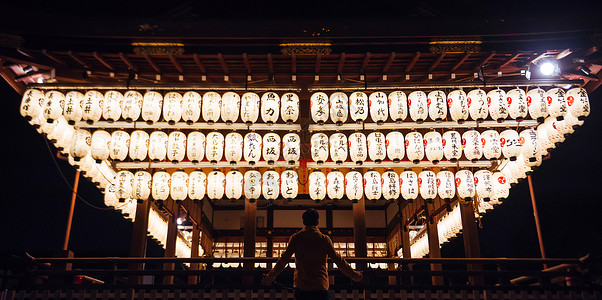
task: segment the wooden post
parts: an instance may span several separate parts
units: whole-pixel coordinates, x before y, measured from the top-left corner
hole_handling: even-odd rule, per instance
[[[462,232],[464,244],[465,256],[467,258],[480,258],[480,250],[477,227],[472,201],[467,204],[460,204],[461,217],[462,223]],[[472,285],[480,285],[484,284],[483,277],[479,276],[469,276],[469,283]],[[482,266],[478,264],[467,264],[467,271],[478,271],[482,270]]]
[[[165,248],[165,253],[164,258],[175,258],[177,235],[178,231],[177,226],[177,216],[174,211],[174,215],[170,216],[168,222],[167,236]],[[173,284],[174,279],[173,275],[167,275],[163,277],[163,284]],[[175,269],[175,263],[170,262],[168,263],[164,263],[164,271],[171,271]]]
[[[69,242],[71,229],[72,225],[73,216],[74,212],[74,208],[77,196],[78,185],[80,176],[80,170],[76,170],[76,173],[73,186],[73,190],[71,199],[70,208],[68,216],[67,225],[64,241],[63,248],[64,251],[67,251]]]
[[[130,250],[130,256],[135,257],[142,258],[146,257],[148,223],[151,204],[150,199],[141,203],[138,203],[136,209],[136,215],[133,227],[131,247]],[[132,263],[129,268],[132,270],[144,270],[144,263]],[[142,284],[142,276],[133,276],[128,280],[133,284]]]
[[[191,252],[191,258],[198,258],[199,256],[199,250],[201,230],[200,225],[194,224],[193,227],[192,231]],[[194,276],[189,276],[188,283],[191,284],[197,284],[200,277],[197,275],[192,275]],[[194,270],[195,271],[199,270],[199,263],[191,263],[190,266],[190,270]]]
[[[367,257],[366,221],[365,212],[365,200],[363,195],[356,203],[352,204],[353,213],[354,229],[354,235],[355,257],[362,258]],[[359,263],[355,265],[357,270],[365,270],[367,267],[366,263]],[[366,279],[368,277],[363,277]]]
[[[401,246],[403,258],[409,259],[411,256],[410,240],[409,231],[405,225],[407,217],[404,213],[402,201],[398,202],[400,223],[399,226],[400,227],[399,234],[400,234]],[[413,284],[413,276],[404,276],[404,281],[403,279],[402,283]],[[407,270],[412,270],[412,265],[403,266],[401,267]]]
[[[533,185],[531,175],[528,175],[528,180],[529,188],[531,199],[536,228],[541,256],[542,259],[546,259],[545,249],[544,247],[542,234],[540,222],[536,203],[535,198]],[[548,268],[547,264],[543,264],[544,269]]]
[[[257,209],[256,202],[252,203],[245,198],[244,221],[244,257],[255,257],[256,224],[256,211]],[[253,285],[253,274],[243,276],[243,284],[248,285]],[[243,267],[245,271],[250,271],[254,270],[254,263],[245,263]]]
[[[426,209],[428,214],[426,223],[429,246],[429,258],[441,258],[441,252],[438,238],[437,221],[434,214],[434,205],[432,204],[425,203]],[[439,276],[432,276],[432,285],[443,285],[443,277]],[[432,263],[431,266],[431,271],[441,271],[442,267],[440,263]]]

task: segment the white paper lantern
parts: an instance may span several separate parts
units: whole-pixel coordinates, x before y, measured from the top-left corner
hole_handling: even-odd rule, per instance
[[[168,136],[165,132],[159,131],[155,131],[151,133],[149,141],[149,148],[148,153],[149,157],[153,162],[157,162],[165,160],[167,153],[168,140]]]
[[[494,181],[493,174],[488,170],[479,170],[474,173],[474,179],[476,191],[476,195],[481,198],[486,202],[491,200],[494,194],[493,185],[493,179]]]
[[[167,200],[169,196],[170,190],[170,184],[171,178],[170,174],[164,171],[158,171],[153,174],[152,181],[152,189],[151,194],[154,200],[161,201]]]
[[[533,170],[535,170],[540,166],[543,161],[542,157],[541,155],[537,155],[534,159],[526,157],[522,152],[521,155],[518,157],[523,160],[524,164]]]
[[[368,116],[368,96],[363,92],[357,91],[359,92],[354,92],[350,95],[349,100],[349,113],[350,117],[353,121],[360,122],[365,121]],[[312,113],[313,115],[313,110]]]
[[[202,98],[200,94],[196,92],[192,91],[187,91],[182,97],[182,108],[181,117],[183,121],[190,125],[199,120],[201,114]]]
[[[560,88],[555,88],[548,90],[545,94],[548,105],[548,112],[551,117],[555,117],[559,120],[563,120],[564,115],[568,112],[568,107],[565,95],[565,91]]]
[[[79,161],[83,157],[87,155],[90,151],[91,139],[91,134],[89,130],[83,129],[77,129],[74,133],[72,137],[72,141],[70,147],[70,154],[74,159],[75,161]]]
[[[349,151],[350,157],[352,161],[356,162],[356,164],[361,165],[366,159],[368,154],[367,149],[366,143],[367,145],[366,137],[363,133],[359,132],[355,132],[350,135],[348,140],[349,146]]]
[[[396,163],[400,161],[404,157],[405,153],[405,140],[402,133],[395,131],[391,131],[386,136],[386,141],[387,157],[391,160]]]
[[[403,198],[407,201],[411,202],[417,198],[419,193],[418,178],[417,174],[408,167],[405,171],[400,174],[400,180],[401,194]]]
[[[474,197],[476,192],[473,173],[468,170],[458,170],[455,175],[456,186],[459,198],[466,200],[470,200],[470,198]]]
[[[441,134],[435,131],[428,131],[424,136],[424,141],[425,153],[428,160],[436,164],[443,159],[444,154],[443,149],[442,138]]]
[[[117,91],[111,90],[105,93],[104,98],[104,103],[102,117],[110,123],[119,120],[122,114],[122,107],[124,98],[122,93]]]
[[[36,130],[42,134],[48,135],[52,133],[56,127],[58,123],[56,120],[50,123],[49,124],[43,114],[38,115],[38,120],[39,128]]]
[[[334,200],[338,200],[342,199],[344,195],[345,185],[345,178],[344,174],[339,171],[335,169],[328,173],[326,178],[327,194],[329,198]]]
[[[111,134],[106,131],[102,130],[96,130],[91,137],[91,155],[94,160],[98,163],[109,158],[110,152],[109,146],[111,141]]]
[[[56,125],[54,129],[51,133],[46,136],[48,140],[56,145],[58,141],[62,136],[67,127],[71,127],[67,124],[67,122],[63,116],[58,116],[60,117],[53,122],[57,124]]]
[[[126,170],[123,170],[116,173],[115,180],[115,194],[119,201],[119,202],[123,202],[127,199],[133,198],[133,193],[134,176],[131,172]]]
[[[342,133],[338,132],[331,135],[329,139],[330,151],[330,155],[332,160],[339,164],[343,162],[347,159],[348,154],[347,145],[347,137]]]
[[[493,193],[492,200],[501,201],[505,200],[509,195],[509,190],[510,186],[505,176],[502,172],[495,172],[493,175],[493,181],[492,179],[493,187]]]
[[[326,176],[320,170],[316,170],[310,174],[308,178],[309,184],[309,194],[311,199],[315,201],[319,201],[324,200],[327,194]]]
[[[508,103],[506,97],[506,92],[498,88],[497,89],[493,89],[487,93],[487,97],[489,113],[492,119],[500,122],[507,118],[508,114]]]
[[[368,171],[364,174],[364,182],[365,195],[368,200],[376,201],[380,199],[382,195],[382,188],[381,175],[376,171],[372,170]]]
[[[283,171],[281,175],[281,185],[280,190],[283,198],[290,201],[297,197],[298,193],[298,176],[297,172],[293,170],[288,169]]]
[[[142,171],[137,171],[134,175],[132,197],[140,203],[148,200],[151,193],[151,186],[152,176],[149,172],[140,170]]]
[[[580,121],[585,119],[589,115],[590,111],[590,107],[589,98],[586,90],[580,87],[576,87],[571,89],[566,92],[566,97],[568,108],[570,113]]]
[[[549,115],[547,101],[545,95],[545,91],[540,88],[535,88],[528,91],[526,95],[527,97],[527,102],[529,114],[531,117],[539,122],[543,122],[545,118]]]
[[[398,174],[391,169],[387,169],[382,175],[382,194],[385,200],[390,201],[394,201],[398,199],[400,195],[400,182]]]
[[[435,173],[427,168],[425,168],[418,174],[418,183],[421,197],[428,202],[434,200],[437,195],[436,177]]]
[[[540,152],[540,147],[539,145],[537,131],[533,129],[529,128],[521,131],[520,136],[520,153],[527,159],[532,162],[536,160],[541,157]]]
[[[329,152],[328,149],[328,136],[323,133],[317,133],[312,136],[310,142],[311,156],[314,161],[318,163],[322,163],[328,159]]]
[[[436,178],[437,191],[440,198],[446,202],[450,202],[454,198],[456,193],[455,190],[455,179],[454,174],[450,171],[446,169],[442,169],[437,173]]]
[[[569,124],[569,118],[571,118],[577,120],[572,122],[579,122],[571,113],[567,113],[562,121],[556,121],[555,124],[556,128],[560,134],[566,137],[574,132],[574,130],[571,124]]]
[[[237,121],[239,115],[241,100],[240,96],[234,92],[227,92],[222,95],[221,108],[221,119],[227,124],[231,124]]]
[[[348,199],[356,203],[360,200],[363,195],[364,191],[363,182],[363,178],[361,174],[357,171],[349,171],[345,176],[345,193]]]
[[[367,143],[369,158],[374,161],[378,163],[385,159],[386,155],[386,140],[385,135],[380,132],[373,132],[368,135],[367,139]]]
[[[315,123],[322,124],[328,120],[329,114],[329,110],[328,105],[329,107],[328,95],[322,92],[315,92],[310,98],[310,108],[312,119]]]
[[[280,179],[278,173],[272,169],[268,169],[268,171],[264,172],[262,176],[262,193],[263,197],[267,200],[273,200],[277,199],[279,195]]]
[[[409,160],[416,164],[417,164],[424,158],[425,152],[424,154],[423,138],[422,134],[416,131],[414,131],[407,134],[406,135],[405,139],[406,155]]]
[[[462,143],[464,154],[468,160],[470,160],[474,162],[480,160],[482,156],[482,148],[481,144],[482,144],[479,132],[475,130],[467,130],[462,136]]]
[[[58,91],[50,91],[45,94],[45,99],[46,99],[42,114],[48,123],[51,123],[58,119],[63,114],[63,110],[65,105],[65,95]]]
[[[243,136],[236,132],[230,132],[225,137],[225,159],[231,163],[231,164],[235,164],[241,160],[243,153],[243,149],[241,146],[244,142]]]
[[[483,156],[487,159],[491,160],[495,160],[499,158],[502,153],[500,136],[498,132],[494,130],[485,130],[481,135],[481,141]]]
[[[207,179],[207,195],[211,200],[216,201],[221,199],[224,197],[225,189],[225,174],[218,170],[214,170],[208,174]]]
[[[281,109],[280,113],[283,120],[288,123],[293,123],[297,121],[299,114],[299,98],[297,94],[289,92],[282,95],[281,100]]]
[[[536,129],[538,141],[538,145],[540,146],[540,153],[543,157],[544,156],[548,155],[548,150],[555,148],[555,144],[551,142],[548,136],[545,126],[541,123]]]
[[[248,124],[251,124],[256,122],[259,116],[260,110],[260,96],[253,92],[248,92],[243,94],[241,98],[241,108],[240,110],[241,120]]]
[[[501,132],[500,137],[500,144],[502,149],[502,153],[504,156],[512,161],[516,160],[516,157],[520,154],[521,150],[521,144],[518,132],[512,129],[508,129]]]
[[[469,111],[467,97],[466,93],[462,90],[454,90],[448,94],[448,100],[447,100],[450,112],[450,115],[452,119],[460,124],[464,123],[468,119]]]
[[[210,132],[206,137],[206,154],[205,152],[207,158],[210,162],[215,163],[221,160],[223,156],[223,153],[225,142],[224,136],[219,132]]]
[[[20,110],[21,115],[27,119],[28,121],[33,120],[37,120],[42,113],[42,111],[46,103],[46,99],[44,94],[42,91],[34,89],[27,89],[23,95],[21,103]]]
[[[103,111],[104,95],[98,91],[92,90],[85,93],[83,107],[82,120],[86,121],[89,125],[100,120]]]
[[[143,101],[143,97],[141,93],[137,91],[132,90],[128,90],[123,96],[122,116],[127,122],[131,122],[136,121],[140,118]]]
[[[225,193],[227,198],[231,200],[237,200],[242,197],[243,189],[243,174],[237,170],[234,169],[226,174],[225,181]]]
[[[408,96],[408,101],[409,113],[412,120],[416,122],[421,123],[427,118],[428,114],[428,108],[427,95],[422,91],[413,91]]]
[[[470,117],[478,122],[481,122],[487,118],[489,113],[488,110],[487,98],[487,94],[483,90],[479,89],[475,89],[470,91],[467,95],[467,101]]]
[[[388,101],[387,96],[384,92],[377,91],[370,94],[368,100],[370,112],[371,119],[378,124],[381,124],[387,120],[388,116],[388,109],[387,105]]]
[[[144,94],[142,108],[141,112],[143,120],[148,124],[152,124],[160,120],[162,110],[163,102],[163,96],[159,93],[155,91],[149,91]]]
[[[401,122],[407,118],[408,111],[407,102],[407,98],[406,94],[402,91],[394,91],[389,93],[388,97],[389,111],[391,119],[397,122]]]
[[[137,130],[132,132],[130,140],[129,155],[131,159],[137,162],[145,160],[147,156],[150,136],[147,132],[141,130]],[[93,136],[93,143],[94,141],[94,134]]]
[[[300,159],[300,137],[295,133],[289,133],[283,136],[282,143],[282,148],[283,148],[282,152],[284,160],[291,164],[293,164]]]
[[[557,144],[563,142],[565,138],[563,134],[561,134],[557,128],[556,123],[558,122],[556,118],[552,117],[548,117],[544,122],[542,125],[544,126],[549,139],[551,143]]]
[[[444,92],[440,90],[436,90],[429,93],[427,97],[427,103],[428,107],[429,115],[431,119],[437,122],[441,122],[446,118],[447,114],[446,96]]]
[[[188,194],[188,174],[183,171],[177,171],[171,174],[171,179],[170,194],[172,199],[176,201],[181,201],[185,200]]]
[[[163,116],[164,120],[168,122],[168,124],[173,125],[180,121],[182,114],[182,110],[183,98],[181,94],[176,92],[169,92],[164,96],[163,111]]]
[[[250,132],[245,135],[244,140],[243,155],[244,159],[252,165],[259,161],[261,157],[262,151],[262,138],[259,134],[254,132]]]
[[[186,150],[186,135],[179,131],[172,131],[168,137],[168,141],[167,158],[173,162],[171,163],[177,163],[183,160],[185,156]]]
[[[196,201],[202,200],[205,195],[207,182],[207,178],[206,174],[201,171],[194,171],[189,174],[188,189],[188,196],[191,200]]]
[[[202,132],[194,131],[188,134],[187,141],[187,147],[186,151],[187,157],[192,163],[197,163],[203,160],[205,152],[205,147],[206,141],[205,136]]]
[[[262,184],[262,177],[261,173],[255,170],[250,170],[245,173],[244,178],[244,193],[246,198],[253,202],[259,198],[261,194]]]
[[[67,155],[70,151],[70,146],[72,137],[75,131],[74,127],[73,126],[69,126],[65,120],[65,125],[60,136],[57,136],[57,141],[56,143],[58,150]]]
[[[280,148],[281,140],[279,135],[275,133],[271,132],[263,135],[263,145],[262,150],[263,148],[262,154],[264,159],[269,163],[267,164],[272,164],[279,159],[280,155]]]
[[[269,91],[263,94],[261,98],[261,118],[265,123],[270,124],[277,122],[279,116],[280,108],[280,97],[274,92]]]
[[[203,120],[211,124],[212,124],[218,121],[220,117],[221,97],[217,92],[210,91],[203,94],[202,101],[202,114]]]
[[[346,121],[348,116],[348,98],[346,94],[342,92],[336,92],[330,95],[330,115],[331,119],[335,124],[340,125]]]
[[[65,96],[65,106],[63,112],[63,114],[69,125],[73,125],[82,119],[83,113],[84,94],[80,92],[76,91],[69,91]]]
[[[517,121],[521,121],[527,116],[528,110],[528,106],[526,98],[526,94],[525,91],[519,88],[515,88],[507,92],[507,96],[508,108],[509,115],[512,119],[516,119]]]
[[[111,133],[110,154],[110,159],[117,161],[121,161],[125,160],[128,154],[129,150],[130,141],[130,137],[128,133],[122,130],[118,130]]]

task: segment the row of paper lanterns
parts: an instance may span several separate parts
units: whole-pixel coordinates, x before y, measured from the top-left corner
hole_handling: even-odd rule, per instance
[[[222,95],[216,92],[210,91],[202,95],[194,91],[190,91],[183,94],[176,92],[169,92],[164,95],[155,91],[149,91],[142,95],[139,91],[129,90],[124,93],[115,90],[111,90],[104,93],[94,90],[89,91],[84,94],[78,91],[70,91],[65,94],[59,91],[52,90],[45,93],[35,89],[29,89],[23,94],[20,110],[22,116],[35,119],[40,113],[49,123],[63,115],[70,125],[82,120],[91,123],[103,120],[111,122],[123,119],[129,122],[141,120],[151,124],[162,119],[170,124],[174,124],[181,121],[191,124],[202,120],[209,123],[215,123],[221,120],[227,123],[237,122],[240,118],[241,122],[252,123],[257,122],[260,115],[262,121],[269,124],[277,122],[280,118],[286,122],[296,122],[299,115],[299,97],[294,93],[286,93],[281,96],[274,92],[266,92],[260,97],[257,93],[249,92],[240,95],[234,92],[227,92]]]
[[[369,95],[361,91],[353,92],[349,96],[343,92],[334,92],[329,96],[323,92],[315,92],[310,99],[311,115],[314,122],[321,124],[327,122],[329,118],[333,123],[340,124],[344,123],[349,119],[357,122],[366,120],[370,116],[373,122],[381,123],[390,120],[399,122],[406,121],[408,114],[413,122],[422,122],[428,119],[439,122],[448,119],[448,110],[450,119],[461,123],[469,119],[480,121],[490,118],[499,121],[509,118],[519,120],[529,117],[536,120],[542,120],[549,116],[561,118],[570,112],[575,118],[581,119],[589,115],[590,110],[587,92],[582,88],[573,88],[567,91],[560,88],[553,88],[546,91],[540,88],[535,88],[526,92],[522,89],[518,88],[507,91],[497,88],[486,92],[480,89],[476,89],[466,93],[462,89],[453,90],[447,96],[443,90],[435,90],[428,93],[421,91],[414,91],[408,94],[402,91],[394,91],[388,94],[380,91],[374,92]]]

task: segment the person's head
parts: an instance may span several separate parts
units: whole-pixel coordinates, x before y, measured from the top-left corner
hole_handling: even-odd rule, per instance
[[[315,209],[311,208],[305,211],[302,215],[303,223],[306,226],[317,226],[319,223],[319,216],[318,212]]]

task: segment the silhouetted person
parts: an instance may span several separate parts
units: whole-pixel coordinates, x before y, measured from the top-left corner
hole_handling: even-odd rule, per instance
[[[266,285],[270,285],[284,268],[289,261],[292,255],[295,254],[295,262],[296,266],[294,274],[295,297],[297,300],[306,299],[316,300],[329,298],[328,292],[329,284],[327,268],[327,255],[334,262],[342,273],[358,283],[363,278],[362,273],[353,270],[349,264],[336,252],[329,237],[321,233],[317,226],[319,223],[319,213],[314,209],[308,209],[302,214],[304,228],[291,236],[287,248],[271,271],[267,274],[262,283]]]

